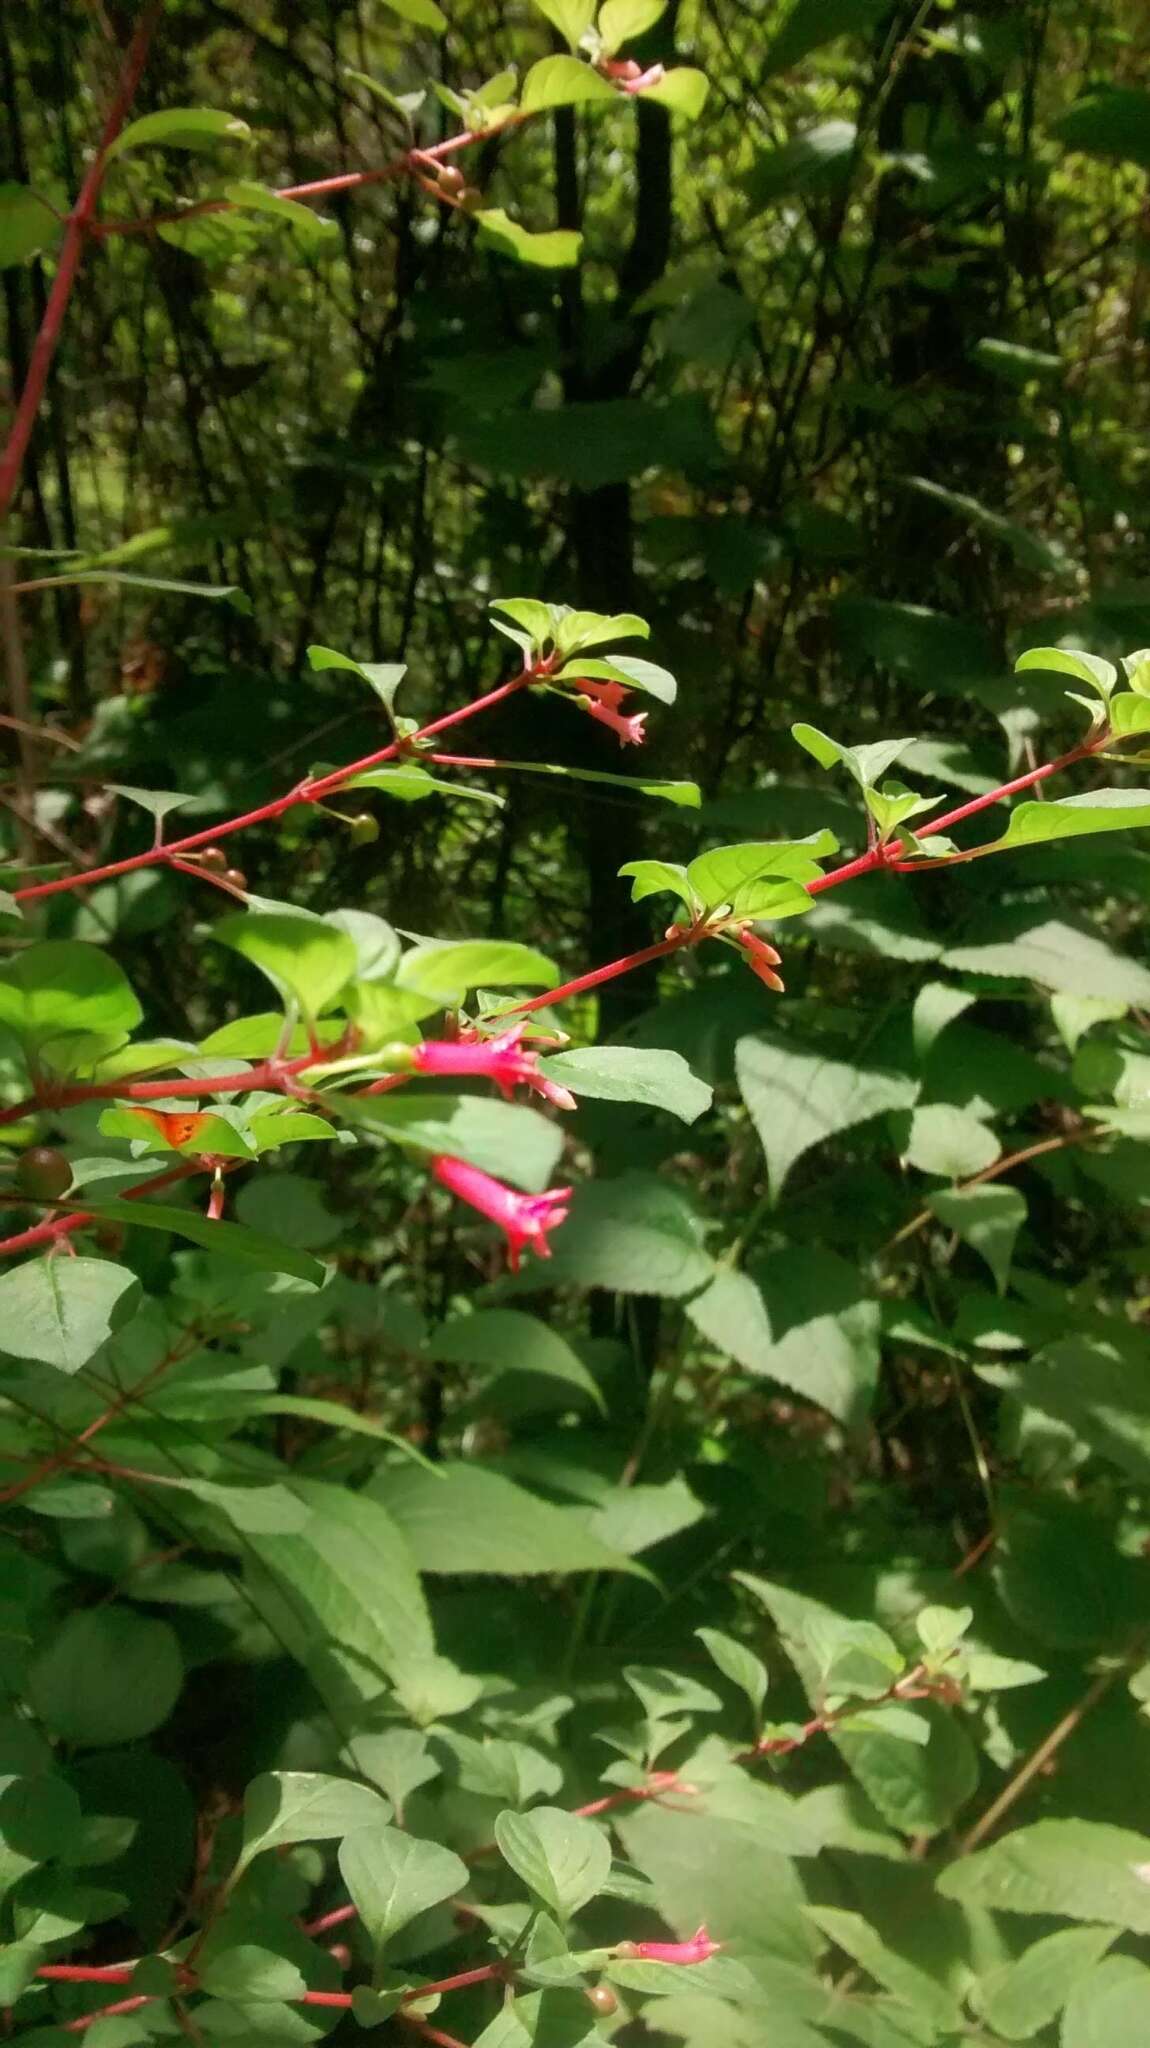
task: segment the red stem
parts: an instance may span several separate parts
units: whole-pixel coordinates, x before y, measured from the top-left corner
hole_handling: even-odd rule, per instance
[[[152,865],[163,864],[254,825],[276,819],[295,806],[314,803],[344,787],[355,776],[410,752],[413,741],[432,736],[506,700],[533,680],[540,669],[528,668],[507,682],[424,727],[406,743],[394,742],[315,780],[306,779],[280,797],[236,817],[183,838],[118,861],[14,891],[18,901],[36,900],[113,878]]]
[[[25,381],[0,462],[0,523],[6,518],[15,496],[25,456],[38,413],[102,183],[106,173],[111,147],[120,131],[140,81],[152,37],[161,10],[157,0],[141,14],[125,58],[117,90],[107,115],[96,151],[67,224],[52,285],[30,357]]]
[[[135,1973],[135,1965],[110,1965],[104,1966],[88,1965],[50,1964],[39,1968],[36,1973],[39,1978],[61,1982],[129,1984]]]
[[[64,2023],[62,2030],[80,2032],[98,2021],[131,2013],[155,2001],[154,1995],[137,1995],[132,1997],[114,2002],[88,2013],[76,2019]]]
[[[666,956],[698,942],[706,934],[691,925],[675,929],[660,941],[605,965],[554,989],[510,1005],[500,1016],[528,1013],[589,990],[658,958]]]
[[[280,1088],[285,1080],[323,1062],[324,1054],[309,1053],[288,1061],[271,1058],[245,1072],[212,1077],[166,1079],[135,1082],[120,1081],[75,1085],[52,1094],[50,1098],[29,1097],[0,1111],[0,1126],[15,1122],[41,1108],[62,1109],[95,1100],[124,1100],[143,1103],[173,1097],[197,1096]],[[331,1047],[328,1056],[338,1057],[337,1047]]]

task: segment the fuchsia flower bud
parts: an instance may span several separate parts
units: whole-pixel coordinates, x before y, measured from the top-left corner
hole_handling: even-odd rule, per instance
[[[432,1173],[441,1184],[500,1227],[506,1235],[510,1268],[518,1272],[522,1250],[528,1244],[542,1259],[551,1256],[546,1233],[566,1220],[572,1189],[558,1188],[536,1196],[519,1193],[478,1168],[456,1158],[440,1154],[432,1160]]]
[[[739,944],[744,950],[752,970],[768,987],[777,992],[784,992],[785,984],[774,970],[781,962],[781,957],[775,948],[745,927],[735,934]]]
[[[645,1941],[637,1942],[623,1942],[616,1945],[615,1952],[621,1958],[656,1961],[681,1965],[691,1965],[704,1962],[721,1948],[721,1944],[713,1942],[703,1924],[688,1941],[678,1942]]]
[[[647,712],[628,717],[620,715],[620,708],[627,694],[624,686],[614,682],[602,683],[580,678],[578,700],[591,716],[618,734],[622,745],[643,743],[645,735],[644,730]]]
[[[484,1039],[467,1032],[454,1040],[426,1040],[413,1049],[413,1070],[422,1074],[452,1076],[474,1075],[492,1079],[506,1098],[516,1085],[525,1085],[559,1108],[573,1111],[577,1105],[572,1093],[539,1072],[537,1054],[522,1047],[525,1026],[519,1022],[500,1034]]]

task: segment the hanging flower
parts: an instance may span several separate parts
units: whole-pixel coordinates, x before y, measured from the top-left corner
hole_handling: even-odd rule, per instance
[[[520,1194],[472,1164],[442,1154],[431,1161],[435,1179],[502,1229],[507,1239],[509,1264],[514,1272],[519,1270],[522,1249],[528,1245],[543,1259],[551,1255],[546,1233],[567,1219],[571,1188],[553,1189],[541,1195]]]
[[[646,712],[631,716],[622,716],[620,708],[627,696],[625,687],[615,682],[598,682],[580,678],[577,702],[595,719],[606,725],[619,736],[621,745],[641,745],[645,737]]]
[[[655,1961],[681,1965],[691,1965],[703,1962],[720,1949],[721,1945],[711,1940],[703,1924],[688,1941],[678,1942],[645,1941],[635,1942],[623,1942],[616,1945],[615,1954],[630,1959]]]
[[[757,936],[746,926],[734,933],[738,943],[744,951],[751,969],[768,987],[777,992],[784,992],[785,984],[774,970],[781,962],[781,956],[773,946]]]
[[[503,1032],[485,1039],[466,1032],[454,1040],[425,1040],[413,1050],[413,1070],[422,1074],[446,1076],[479,1076],[493,1080],[507,1099],[516,1085],[525,1085],[560,1109],[572,1110],[577,1107],[573,1094],[538,1071],[538,1054],[522,1047],[525,1026],[519,1022]]]

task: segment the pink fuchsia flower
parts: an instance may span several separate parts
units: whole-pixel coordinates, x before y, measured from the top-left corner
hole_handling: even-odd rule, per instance
[[[622,745],[630,744],[639,745],[644,741],[646,712],[629,717],[621,715],[620,708],[627,695],[625,687],[615,682],[599,683],[580,677],[578,701],[591,716],[617,733]]]
[[[456,1158],[440,1154],[432,1160],[432,1172],[441,1185],[500,1227],[507,1238],[509,1264],[513,1272],[519,1270],[522,1249],[529,1245],[541,1259],[551,1256],[546,1233],[566,1220],[572,1189],[558,1188],[536,1196],[519,1193],[478,1168]]]
[[[628,93],[635,93],[660,82],[665,75],[662,63],[654,65],[644,72],[634,60],[606,60],[598,68]]]
[[[578,1105],[570,1092],[538,1071],[538,1054],[524,1049],[522,1042],[525,1026],[519,1023],[496,1035],[483,1040],[470,1033],[453,1040],[425,1040],[413,1050],[413,1070],[423,1074],[447,1076],[479,1076],[493,1080],[506,1098],[516,1085],[525,1085],[559,1108],[572,1111]]]
[[[777,992],[784,992],[785,984],[774,970],[781,962],[781,957],[775,948],[744,927],[735,934],[738,943],[745,953],[752,970],[768,987]]]
[[[722,1945],[711,1940],[703,1924],[688,1941],[678,1942],[645,1941],[637,1942],[623,1942],[616,1945],[615,1952],[620,1958],[655,1961],[681,1965],[694,1965],[705,1961],[719,1950]]]

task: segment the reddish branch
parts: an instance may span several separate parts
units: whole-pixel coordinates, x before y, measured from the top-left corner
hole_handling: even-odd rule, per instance
[[[0,462],[0,523],[6,518],[12,504],[83,253],[113,145],[120,132],[142,76],[152,37],[162,9],[156,0],[151,0],[138,21],[94,156],[66,226],[51,290],[29,361],[26,378]]]

